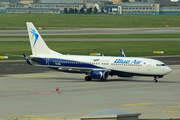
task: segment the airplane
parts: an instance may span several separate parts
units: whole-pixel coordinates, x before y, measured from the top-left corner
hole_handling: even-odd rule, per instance
[[[122,57],[97,56],[71,55],[64,55],[60,53],[54,51],[49,48],[35,27],[32,22],[26,22],[27,26],[28,35],[29,35],[30,44],[32,52],[32,55],[29,56],[30,60],[29,60],[27,56],[23,53],[23,55],[27,63],[30,65],[42,67],[46,67],[54,70],[71,73],[83,73],[86,75],[85,78],[86,81],[90,81],[93,79],[99,79],[103,81],[107,80],[109,76],[113,76],[115,75],[119,77],[124,77],[143,76],[147,76],[154,77],[154,82],[158,82],[157,78],[161,78],[172,71],[170,67],[166,66],[163,62],[153,59],[144,58],[136,57],[126,57],[122,49],[121,51]]]

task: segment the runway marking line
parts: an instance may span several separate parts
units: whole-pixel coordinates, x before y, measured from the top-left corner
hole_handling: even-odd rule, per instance
[[[158,112],[162,110],[160,109],[155,109],[153,110],[146,110],[140,111],[136,111],[134,112],[141,113],[145,113],[154,112]]]
[[[23,95],[13,95],[9,96],[1,97],[0,98],[10,98],[21,97],[34,96],[43,95],[47,95],[58,94],[54,92],[55,93],[47,92],[35,92],[33,93],[32,93],[28,95],[29,94],[25,95],[27,94]],[[64,94],[61,92],[57,93],[60,94]]]
[[[33,116],[29,116],[17,117],[12,117],[10,118],[17,119],[15,118],[22,119],[35,119],[42,120],[55,119],[64,119],[64,117],[53,117],[39,116],[35,116],[31,115]]]
[[[173,114],[172,112],[176,112],[177,114],[178,110],[180,113],[180,108],[176,108],[174,109],[170,110],[172,111],[167,111],[168,114],[173,116],[180,117],[180,115]]]
[[[124,104],[121,106],[138,106],[147,105],[156,104],[154,103],[136,103],[134,104]]]
[[[33,116],[29,116],[17,117],[10,117],[14,119],[15,119],[19,118],[17,119],[30,119],[43,120],[57,119],[68,119],[62,116],[60,117],[53,117],[41,116],[37,116],[31,115]],[[69,120],[72,119],[80,119],[78,118],[68,118]]]
[[[54,75],[39,75],[35,76],[22,76],[12,77],[15,78],[35,78],[38,77],[36,78],[45,77],[54,77]]]
[[[7,79],[20,78],[36,78],[49,77],[57,77],[54,75],[39,75],[35,76],[11,76],[13,77],[9,76],[11,77],[6,77],[0,78],[1,79]]]
[[[54,93],[44,92],[36,92],[36,94],[56,94],[58,93]],[[60,91],[58,94],[62,94]]]
[[[39,94],[33,94],[29,95],[18,95],[10,96],[0,97],[3,98],[11,98],[22,97],[33,96],[37,96]]]

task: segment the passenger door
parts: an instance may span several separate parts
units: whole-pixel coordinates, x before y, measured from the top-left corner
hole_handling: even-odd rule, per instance
[[[151,63],[148,63],[147,66],[147,71],[151,71]]]
[[[49,65],[49,58],[46,58],[46,65]]]

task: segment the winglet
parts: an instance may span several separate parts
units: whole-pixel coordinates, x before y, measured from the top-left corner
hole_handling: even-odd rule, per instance
[[[120,49],[121,53],[121,57],[126,57],[126,56],[122,48]]]
[[[32,65],[33,65],[29,60],[25,54],[23,52],[23,55],[27,63],[27,64]]]

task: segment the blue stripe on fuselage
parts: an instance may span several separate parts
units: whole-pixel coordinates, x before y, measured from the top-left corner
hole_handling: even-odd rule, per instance
[[[95,65],[83,62],[76,61],[70,60],[61,59],[47,58],[39,58],[39,62],[38,63],[42,65],[58,66],[61,67],[61,66],[70,67],[76,67],[91,68],[103,68],[101,67],[97,67],[99,66],[97,65],[101,65],[99,64]]]
[[[94,69],[92,68],[96,69],[95,68],[105,69],[107,68],[103,68],[92,64],[76,61],[70,60],[61,59],[47,58],[39,58],[39,62],[38,63],[42,65],[58,66],[61,67],[61,66],[66,67],[73,67],[86,68],[90,68]],[[112,70],[111,69],[110,75],[124,75],[139,76],[159,76],[157,75],[150,75],[146,74],[132,73],[122,71]],[[158,75],[161,76],[163,75]]]

